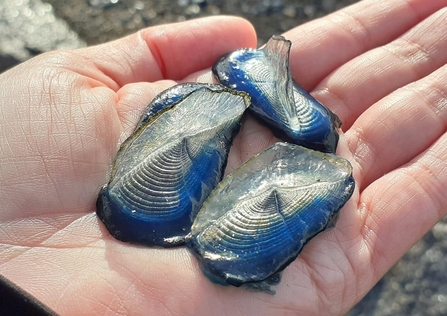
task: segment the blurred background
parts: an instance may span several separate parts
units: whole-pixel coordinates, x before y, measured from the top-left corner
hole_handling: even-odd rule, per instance
[[[72,49],[102,43],[124,36],[147,26],[182,21],[209,15],[228,14],[242,16],[250,21],[255,26],[259,39],[259,45],[264,44],[271,35],[281,33],[307,21],[324,16],[345,6],[353,4],[357,0],[206,0],[31,0],[0,0],[0,72],[41,53],[57,49]],[[384,276],[365,298],[350,311],[347,315],[447,315],[447,260],[443,257],[447,252],[447,219],[438,224],[418,243]]]

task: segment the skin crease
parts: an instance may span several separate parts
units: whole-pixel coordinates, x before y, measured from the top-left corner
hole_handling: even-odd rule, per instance
[[[343,209],[336,227],[317,236],[286,270],[275,296],[211,284],[200,272],[196,261],[184,247],[173,249],[153,249],[122,243],[112,238],[94,213],[97,193],[107,179],[112,160],[121,142],[130,134],[145,106],[157,93],[180,81],[210,81],[209,68],[220,55],[241,47],[255,47],[255,32],[249,23],[239,18],[217,17],[149,28],[117,41],[84,49],[43,54],[0,75],[0,272],[60,314],[75,315],[342,315],[361,299],[397,260],[432,227],[447,214],[447,201],[443,190],[447,185],[447,54],[447,0],[393,0],[382,2],[365,0],[321,19],[307,23],[283,34],[292,41],[291,67],[294,78],[340,117],[344,125],[338,153],[352,162],[357,186],[353,196]],[[268,130],[246,115],[229,157],[228,172],[276,140]]]

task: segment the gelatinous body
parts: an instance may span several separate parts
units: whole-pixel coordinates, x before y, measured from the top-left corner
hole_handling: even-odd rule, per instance
[[[135,129],[137,129],[148,122],[151,118],[159,112],[170,107],[171,107],[180,101],[199,88],[204,88],[208,89],[212,91],[222,91],[224,86],[215,84],[209,84],[185,83],[183,84],[179,84],[161,92],[161,93],[156,96],[146,108],[139,121]]]
[[[147,110],[140,121],[134,134],[123,143],[114,161],[113,170],[109,183],[101,189],[97,202],[97,214],[115,238],[135,243],[168,247],[182,244],[191,227],[193,219],[204,201],[221,179],[233,137],[239,128],[241,116],[249,104],[249,99],[246,94],[232,91],[220,85],[186,84],[173,87],[154,99],[153,103],[149,105]],[[158,104],[164,95],[166,103]]]
[[[352,176],[352,168],[348,161],[335,155],[322,153],[299,146],[285,143],[277,143],[267,150],[254,157],[224,179],[211,194],[196,217],[191,230],[191,238],[187,244],[199,261],[203,272],[213,282],[224,285],[245,286],[273,292],[270,285],[279,282],[279,273],[297,257],[306,242],[323,230],[351,196],[354,188],[354,180]]]
[[[289,55],[291,42],[280,36],[273,36],[263,49],[241,49],[224,56],[216,62],[213,68],[213,72],[221,84],[233,89],[246,92],[251,96],[252,104],[249,109],[259,117],[273,127],[278,136],[288,141],[310,148],[325,152],[335,153],[339,137],[337,131],[341,124],[338,117],[316,100],[293,80],[289,67]]]

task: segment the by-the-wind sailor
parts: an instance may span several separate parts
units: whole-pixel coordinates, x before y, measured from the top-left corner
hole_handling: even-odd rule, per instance
[[[350,163],[346,160],[335,155],[318,152],[296,145],[284,143],[278,143],[254,157],[224,179],[211,194],[196,217],[191,230],[191,237],[186,243],[199,261],[202,271],[213,282],[224,285],[245,286],[272,292],[271,285],[279,282],[279,273],[297,257],[306,242],[323,230],[351,196],[355,186]]]
[[[289,66],[289,55],[291,42],[280,36],[273,36],[262,49],[241,49],[221,57],[214,65],[213,72],[221,84],[236,90],[243,91],[250,95],[252,103],[249,109],[259,117],[273,127],[279,136],[290,142],[321,151],[334,153],[337,145],[339,136],[337,130],[342,125],[338,117],[316,100],[293,80]]]
[[[171,88],[154,99],[156,111],[146,111],[135,132],[122,145],[114,161],[111,177],[108,184],[101,189],[97,202],[97,213],[112,235],[119,240],[142,244],[168,247],[182,244],[201,205],[221,179],[226,164],[228,152],[234,135],[239,129],[241,116],[249,104],[249,97],[244,93],[233,91],[219,85],[185,84]],[[167,104],[157,104],[161,100],[165,100]],[[154,109],[154,104],[149,104],[148,109]],[[163,99],[163,95],[170,97]]]
[[[154,115],[163,110],[172,106],[188,96],[190,94],[200,88],[206,88],[213,91],[222,91],[224,87],[221,85],[216,84],[194,83],[185,83],[183,84],[179,84],[172,87],[159,93],[150,103],[146,108],[141,117],[135,129],[136,130],[149,121]]]

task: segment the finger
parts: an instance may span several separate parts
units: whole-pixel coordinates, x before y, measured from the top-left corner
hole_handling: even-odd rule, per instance
[[[447,62],[447,57],[445,53],[447,49],[447,8],[443,8],[416,26],[401,37],[388,44],[365,53],[340,67],[318,85],[313,95],[324,104],[330,105],[332,110],[341,118],[345,130],[349,128],[358,116],[370,106],[396,89],[421,78],[431,73]]]
[[[82,50],[84,56],[92,60],[97,70],[113,80],[116,84],[115,89],[129,83],[145,81],[150,82],[165,79],[179,80],[191,73],[210,67],[223,54],[241,47],[254,47],[256,43],[255,31],[249,22],[240,18],[221,16],[200,19],[179,23],[147,28],[137,33],[110,43]]]
[[[421,0],[407,0],[385,1],[378,5],[376,0],[360,1],[360,2],[323,18],[308,23],[285,33],[285,37],[295,43],[292,47],[290,64],[293,76],[307,91],[312,90],[320,81],[337,68],[353,58],[375,47],[386,44],[402,34],[422,20],[447,4],[447,0],[435,0],[431,1]]]
[[[447,135],[443,135],[436,143],[405,166],[386,175],[369,186],[362,195],[361,204],[361,213],[364,213],[362,231],[365,247],[371,255],[367,263],[372,263],[375,268],[376,280],[386,272],[400,257],[441,219],[447,214],[447,200],[444,192],[447,185],[447,170],[446,166],[447,148]]]
[[[447,121],[447,67],[444,66],[430,75],[403,88],[396,91],[373,106],[360,117],[346,134],[349,146],[356,164],[358,184],[361,190],[377,178],[409,161],[428,147],[446,131]]]

